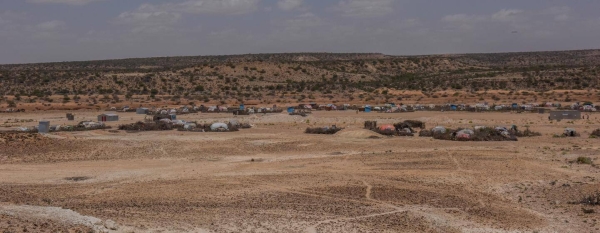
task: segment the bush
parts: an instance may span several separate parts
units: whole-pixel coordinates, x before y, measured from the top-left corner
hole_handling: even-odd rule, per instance
[[[434,139],[443,140],[453,140],[454,138],[453,132],[462,130],[463,129],[458,129],[454,131],[452,130],[446,130],[446,132],[444,133],[432,133]]]
[[[342,130],[344,128],[330,127],[319,127],[317,128],[307,128],[305,131],[305,133],[310,134],[334,134]]]
[[[590,138],[599,138],[600,136],[600,129],[597,129],[595,130],[591,133]]]
[[[541,133],[532,131],[528,128],[527,127],[525,131],[518,131],[514,134],[518,137],[530,137],[539,136],[543,135]]]
[[[571,202],[571,204],[580,204],[589,205],[593,205],[597,206],[600,205],[600,192],[598,191],[595,192],[595,193],[585,196],[579,201],[577,202]]]
[[[385,130],[381,130],[378,128],[374,128],[376,129],[371,130],[379,134],[388,136],[392,136],[396,135],[396,131],[394,130],[387,129]]]
[[[419,133],[419,137],[433,137],[433,132],[430,130],[421,130]]]
[[[419,128],[424,129],[425,127],[425,123],[421,121],[415,120],[405,120],[403,123],[407,125],[412,128]]]
[[[464,129],[460,128],[454,130],[446,130],[446,133],[432,133],[434,139],[443,140],[448,140],[471,141],[518,141],[514,133],[510,131],[506,134],[503,135],[501,131],[496,130],[493,128],[485,128],[477,130],[473,130],[473,134],[467,139],[463,138],[459,139],[456,138],[456,133]]]
[[[159,121],[157,122],[142,122],[140,121],[135,123],[129,124],[119,125],[119,130],[134,131],[155,131],[168,130],[172,130],[174,129],[173,124]]]
[[[592,159],[589,157],[578,157],[576,161],[579,164],[591,164],[589,165],[593,164]]]
[[[397,136],[406,136],[410,137],[414,136],[414,133],[411,132],[411,133],[403,131],[398,131],[397,134]]]

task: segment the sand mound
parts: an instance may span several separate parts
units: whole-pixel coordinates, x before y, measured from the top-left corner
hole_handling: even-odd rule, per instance
[[[109,220],[105,223],[101,220],[97,218],[83,215],[71,210],[58,207],[26,206],[28,205],[20,206],[14,206],[11,205],[7,206],[0,206],[0,214],[12,216],[18,216],[27,219],[36,219],[53,221],[63,225],[72,226],[84,226],[92,229],[92,232],[109,232],[105,225],[109,225],[113,230],[117,230],[116,224]]]
[[[364,139],[376,137],[381,137],[381,135],[374,132],[370,130],[364,129],[345,129],[335,134],[336,137],[348,138],[359,139]]]

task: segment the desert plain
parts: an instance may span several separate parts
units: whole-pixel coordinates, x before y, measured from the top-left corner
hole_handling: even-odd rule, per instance
[[[232,132],[211,133],[171,131],[129,132],[115,130],[118,125],[143,120],[144,116],[133,113],[120,113],[120,122],[107,123],[114,129],[76,132],[58,132],[47,135],[0,133],[0,228],[5,232],[353,232],[600,232],[600,206],[582,203],[584,199],[600,192],[599,139],[589,137],[590,132],[600,127],[600,114],[590,114],[590,120],[548,121],[547,114],[527,113],[415,112],[403,113],[369,113],[350,111],[317,111],[307,117],[291,116],[285,113],[243,116],[199,113],[183,115],[179,119],[208,123],[235,120],[252,124],[253,128]],[[383,123],[394,123],[408,119],[424,121],[427,126],[470,127],[477,125],[527,127],[543,135],[502,142],[470,142],[446,141],[423,137],[387,137],[362,128],[365,120],[374,120]],[[64,110],[0,114],[0,122],[19,122],[14,125],[31,126],[44,118],[54,124],[67,124]],[[345,129],[333,135],[304,134],[305,128],[331,125]],[[99,111],[80,110],[74,112],[77,120],[94,120]],[[568,127],[575,128],[582,137],[564,138],[552,137]],[[592,164],[576,163],[578,157],[592,158]]]

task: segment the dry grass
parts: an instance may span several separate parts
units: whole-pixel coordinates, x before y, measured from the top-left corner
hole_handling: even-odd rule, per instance
[[[433,137],[434,133],[430,130],[424,129],[419,132],[419,137]]]
[[[512,132],[518,137],[533,137],[542,136],[542,134],[538,132],[533,131],[528,128],[525,129],[527,130],[521,131],[517,131],[516,133]]]
[[[600,129],[596,129],[590,134],[590,138],[600,138]]]
[[[591,205],[600,205],[600,192],[596,192],[596,193],[589,195],[583,198],[581,201],[582,204]]]
[[[169,130],[173,130],[174,128],[173,124],[159,121],[157,122],[141,122],[135,122],[137,123],[119,125],[119,130],[134,131],[154,131]]]
[[[344,129],[342,128],[335,127],[337,128],[329,127],[319,127],[315,128],[306,128],[305,133],[310,134],[335,134],[340,131]]]

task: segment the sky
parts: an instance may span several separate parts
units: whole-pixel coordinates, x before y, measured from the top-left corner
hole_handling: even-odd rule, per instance
[[[599,48],[600,36],[600,1],[547,0],[317,0],[26,0],[0,0],[0,64],[91,60],[144,57],[211,55],[259,53],[314,52],[374,52],[392,55],[406,55],[564,50]]]

